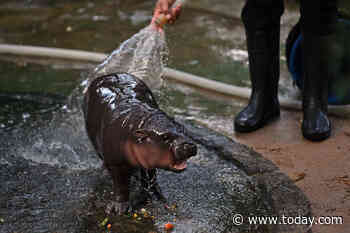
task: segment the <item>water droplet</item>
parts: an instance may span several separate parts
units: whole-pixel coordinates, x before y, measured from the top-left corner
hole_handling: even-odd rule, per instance
[[[92,20],[95,21],[106,21],[110,18],[106,16],[102,16],[96,15],[92,17]]]
[[[31,116],[29,113],[23,113],[22,116],[23,119],[25,120]]]
[[[66,29],[66,32],[71,32],[72,31],[72,27],[70,26],[69,25]]]
[[[79,8],[77,11],[77,13],[83,13],[87,10],[84,8]]]
[[[191,65],[195,65],[199,64],[199,61],[197,60],[193,60],[188,63]]]

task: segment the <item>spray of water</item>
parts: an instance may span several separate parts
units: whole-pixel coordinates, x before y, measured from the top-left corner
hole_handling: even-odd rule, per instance
[[[107,74],[126,72],[131,74],[142,80],[152,89],[158,89],[162,84],[162,76],[164,67],[165,67],[168,56],[168,48],[166,44],[165,33],[161,30],[157,30],[156,26],[151,24],[138,32],[129,39],[125,41],[115,50],[99,65],[95,69],[88,77],[85,88],[86,89],[93,79]],[[162,14],[154,21],[160,27],[167,22],[166,16]],[[184,4],[186,0],[178,0],[172,5],[171,9]]]
[[[105,75],[115,73],[126,72],[134,75],[145,82],[151,89],[160,87],[162,83],[162,75],[164,66],[167,59],[168,51],[165,38],[165,34],[155,29],[154,26],[151,25],[144,28],[129,39],[125,41],[115,50],[100,64],[93,71],[88,77],[88,84],[95,78]]]

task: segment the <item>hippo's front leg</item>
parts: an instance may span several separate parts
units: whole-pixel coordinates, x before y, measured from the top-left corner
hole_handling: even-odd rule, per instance
[[[107,205],[106,212],[108,214],[109,214],[113,211],[114,211],[118,214],[122,214],[126,213],[130,210],[129,195],[129,185],[131,174],[130,167],[128,166],[110,166],[106,165],[106,166],[110,173],[112,177],[115,197],[115,201],[113,201]]]
[[[141,172],[142,180],[142,188],[146,191],[148,195],[152,197],[152,195],[159,201],[166,202],[166,199],[161,192],[160,186],[159,186],[157,182],[156,169],[151,169],[143,170],[143,168]]]

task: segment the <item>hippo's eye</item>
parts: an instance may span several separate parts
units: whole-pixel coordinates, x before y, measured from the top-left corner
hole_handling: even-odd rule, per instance
[[[173,134],[168,133],[164,133],[166,134],[161,135],[162,141],[167,144],[171,143],[175,138]]]
[[[172,139],[171,138],[169,134],[164,134],[163,133],[162,138],[164,142],[168,142]]]

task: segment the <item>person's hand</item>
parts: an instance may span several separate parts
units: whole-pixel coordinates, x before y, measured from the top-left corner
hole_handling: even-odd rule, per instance
[[[155,8],[151,24],[155,26],[158,30],[162,31],[162,26],[166,23],[173,24],[176,20],[180,14],[181,10],[181,4],[173,8],[170,7],[174,4],[175,0],[158,0],[158,1]]]

